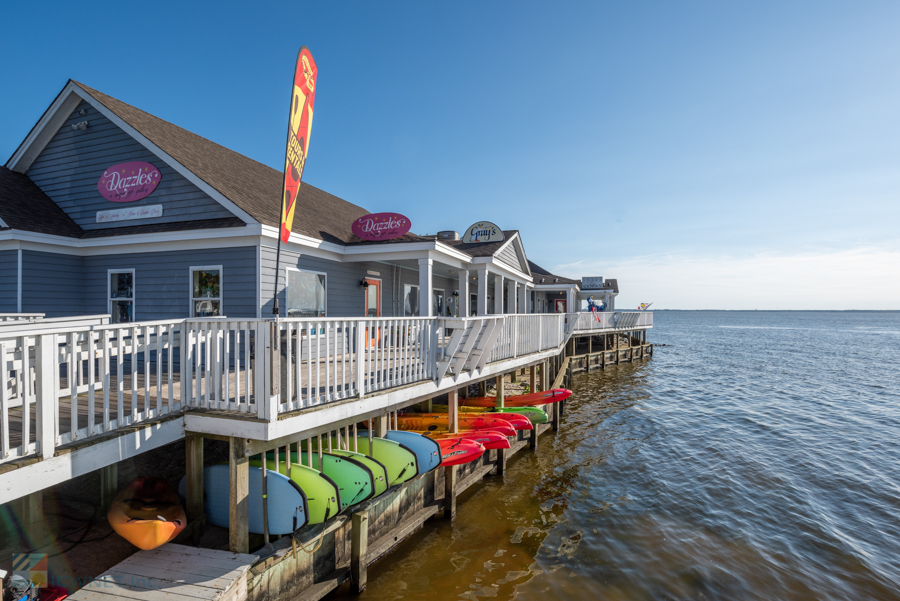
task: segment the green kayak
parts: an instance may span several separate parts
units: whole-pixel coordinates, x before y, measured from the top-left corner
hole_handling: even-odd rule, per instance
[[[393,486],[410,480],[418,474],[417,459],[415,453],[399,443],[382,438],[373,438],[372,457],[384,465],[387,470],[389,485]],[[357,441],[359,453],[369,455],[369,441],[367,437],[359,436]]]
[[[342,457],[335,454],[323,453],[322,458],[321,472],[333,480],[337,485],[340,491],[341,509],[367,500],[373,496],[376,489],[375,484],[375,476],[370,467],[347,457]],[[312,462],[313,469],[319,469],[319,454],[313,453]],[[303,466],[309,466],[308,454],[304,451],[301,455]],[[292,472],[297,462],[297,452],[291,452]],[[285,454],[282,450],[279,454],[280,462],[285,462]],[[281,472],[286,474],[285,466],[280,465]]]
[[[301,489],[307,497],[309,519],[308,524],[315,524],[322,523],[337,515],[342,509],[341,498],[338,485],[328,476],[312,468],[300,465],[292,465],[291,478]],[[267,468],[274,471],[275,467],[274,456],[270,454],[266,464]],[[287,471],[285,462],[279,462],[279,472],[285,475]],[[261,467],[262,463],[260,459],[251,459],[250,466]]]

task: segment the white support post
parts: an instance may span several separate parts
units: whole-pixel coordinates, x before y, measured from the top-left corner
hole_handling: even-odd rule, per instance
[[[486,268],[478,270],[477,313],[478,315],[483,317],[488,315],[488,276],[489,274]]]
[[[459,313],[458,317],[463,318],[469,317],[469,310],[470,306],[469,299],[469,271],[462,269],[458,271],[459,282],[458,287],[458,313]]]
[[[357,322],[356,343],[355,355],[356,359],[355,365],[356,367],[356,378],[358,397],[362,399],[365,393],[365,361],[366,329],[363,322]]]
[[[517,282],[508,278],[505,283],[506,285],[506,301],[505,314],[515,314],[518,312],[516,304],[517,302]]]
[[[575,296],[574,291],[570,288],[566,290],[566,313],[573,313],[578,312],[578,308],[575,307]]]
[[[418,259],[419,269],[419,288],[420,292],[419,305],[419,315],[423,317],[433,317],[433,298],[432,283],[433,263],[433,259]]]
[[[527,284],[521,283],[518,287],[519,296],[518,307],[518,313],[523,314],[529,313],[528,308],[528,293]]]
[[[504,314],[504,304],[503,300],[504,294],[504,277],[500,274],[495,274],[494,285],[494,293],[495,299],[494,314],[500,315]]]
[[[35,396],[36,400],[36,438],[39,448],[39,455],[41,459],[49,459],[54,456],[56,439],[55,430],[56,404],[57,402],[55,380],[54,376],[59,368],[56,362],[58,354],[58,349],[55,343],[56,336],[52,334],[44,334],[39,337],[35,360],[36,382]],[[68,377],[70,382],[77,381],[74,366],[78,363],[73,360],[69,365]],[[0,384],[6,386],[6,382]],[[29,377],[26,372],[25,377]]]

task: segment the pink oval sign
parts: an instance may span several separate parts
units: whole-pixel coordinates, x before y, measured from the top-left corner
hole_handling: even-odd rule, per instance
[[[150,163],[139,161],[134,161],[114,165],[106,169],[98,182],[98,190],[103,197],[112,202],[130,202],[142,199],[148,196],[155,190],[161,179],[161,175],[158,169]]]
[[[401,237],[411,229],[411,223],[409,219],[399,213],[377,213],[364,216],[354,221],[352,227],[352,233],[364,240],[374,241],[388,240]]]

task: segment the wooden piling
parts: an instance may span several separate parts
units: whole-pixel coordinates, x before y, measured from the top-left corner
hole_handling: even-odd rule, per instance
[[[529,369],[529,382],[530,392],[533,393],[538,392],[537,381],[537,366],[533,365]]]
[[[448,405],[449,427],[449,432],[455,434],[459,432],[458,419],[458,389],[453,389],[448,392]]]
[[[363,592],[367,585],[367,570],[368,560],[367,556],[368,538],[368,511],[361,511],[352,514],[351,535],[351,570],[350,572],[352,591],[357,594]]]
[[[100,506],[102,514],[105,515],[118,491],[118,464],[114,463],[99,470],[100,474]]]
[[[443,518],[452,520],[456,514],[456,497],[457,475],[457,466],[453,465],[444,467],[444,509]]]
[[[186,463],[186,504],[185,508],[187,517],[189,523],[202,516],[204,508],[203,501],[203,474],[204,466],[203,437],[198,435],[187,435],[185,441]]]
[[[229,548],[233,553],[249,553],[249,458],[247,454],[247,440],[243,438],[231,437],[230,442],[229,465]]]
[[[503,374],[496,376],[496,407],[500,408],[504,408],[504,375]]]

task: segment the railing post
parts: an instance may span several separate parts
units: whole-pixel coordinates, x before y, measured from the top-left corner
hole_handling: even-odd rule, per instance
[[[35,392],[36,404],[36,439],[39,447],[38,454],[41,459],[48,459],[54,456],[56,439],[56,427],[55,420],[56,414],[57,394],[54,375],[59,368],[57,363],[58,357],[58,350],[55,345],[55,336],[51,334],[44,334],[39,336],[37,343],[35,368],[36,372],[36,388]],[[73,365],[77,362],[70,363],[68,377],[71,382],[75,376]],[[24,342],[25,337],[23,335],[23,354],[27,355],[28,349]],[[31,374],[25,373],[23,378],[29,378]],[[26,448],[29,442],[25,440],[23,443]]]
[[[367,585],[367,571],[368,517],[368,511],[361,511],[352,514],[351,533],[351,577],[352,589],[354,593],[360,593],[364,591]]]
[[[267,380],[269,376],[269,367],[267,363],[269,359],[269,330],[264,322],[256,322],[255,327],[254,354],[255,358],[254,373],[254,394],[257,406],[257,415],[260,419],[269,420],[268,410],[270,397],[268,384]]]
[[[266,389],[270,393],[266,396],[267,406],[267,419],[274,420],[278,412],[278,404],[280,399],[281,366],[280,343],[280,330],[278,321],[273,321],[269,324],[266,354],[270,362],[270,367],[266,372],[269,379],[268,385]]]
[[[365,346],[366,342],[365,337],[365,322],[361,321],[357,324],[355,358],[356,356],[356,377],[358,397],[363,398],[365,391],[365,386],[364,382],[365,374]]]

